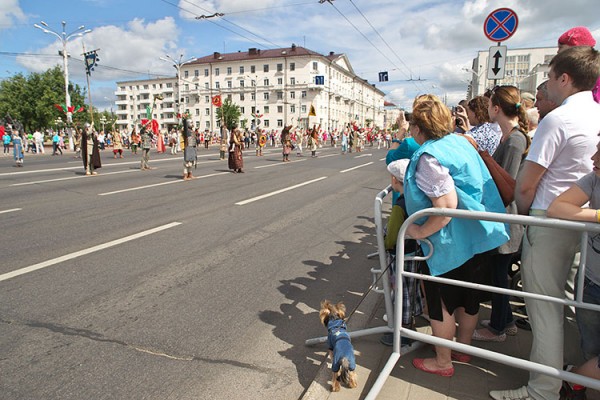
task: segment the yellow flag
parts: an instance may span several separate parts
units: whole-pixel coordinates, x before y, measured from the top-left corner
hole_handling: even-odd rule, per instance
[[[312,116],[316,116],[316,112],[314,106],[311,104],[309,112],[309,114],[307,115]]]

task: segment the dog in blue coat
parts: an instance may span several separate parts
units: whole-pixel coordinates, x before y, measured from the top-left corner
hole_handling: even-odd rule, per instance
[[[350,388],[357,388],[357,379],[355,370],[356,366],[354,351],[347,329],[345,318],[346,307],[341,301],[334,306],[328,299],[321,302],[321,309],[319,314],[321,322],[328,330],[328,344],[332,361],[332,391],[336,392],[340,390],[340,381]]]

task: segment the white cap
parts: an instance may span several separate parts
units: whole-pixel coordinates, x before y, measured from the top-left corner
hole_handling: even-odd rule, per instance
[[[394,176],[398,181],[403,182],[405,173],[408,165],[410,161],[409,159],[400,159],[390,163],[387,167],[388,172]]]

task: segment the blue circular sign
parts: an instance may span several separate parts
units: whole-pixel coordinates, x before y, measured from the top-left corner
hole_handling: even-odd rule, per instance
[[[489,14],[484,23],[484,32],[487,38],[495,42],[501,42],[511,37],[515,32],[518,26],[518,18],[516,14],[513,10],[506,8],[500,8]]]

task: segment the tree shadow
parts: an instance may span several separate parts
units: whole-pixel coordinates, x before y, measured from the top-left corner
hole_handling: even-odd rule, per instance
[[[330,256],[326,262],[311,259],[301,260],[303,264],[313,268],[308,274],[291,280],[281,280],[278,289],[290,302],[282,303],[278,310],[266,310],[259,313],[260,320],[273,326],[273,332],[275,336],[290,345],[287,349],[279,351],[280,355],[293,362],[296,368],[299,382],[306,390],[312,382],[327,353],[327,343],[320,344],[310,347],[305,345],[305,340],[328,335],[326,329],[320,322],[319,317],[320,302],[326,298],[334,302],[343,301],[349,315],[359,303],[370,285],[371,280],[370,269],[374,264],[373,260],[367,260],[366,255],[376,250],[372,244],[376,243],[375,228],[372,218],[359,216],[358,220],[364,220],[365,224],[355,225],[353,234],[361,237],[356,241],[334,241],[342,247],[335,255]]]

